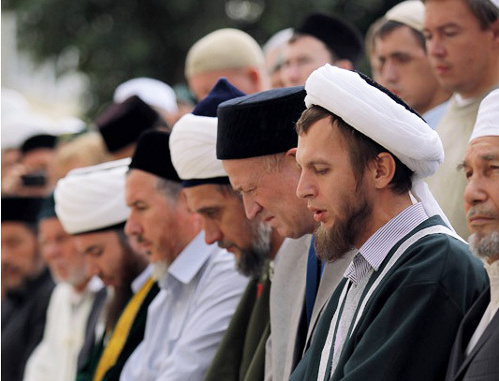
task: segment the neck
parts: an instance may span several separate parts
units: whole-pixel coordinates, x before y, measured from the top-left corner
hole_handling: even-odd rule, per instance
[[[432,97],[429,101],[429,102],[422,106],[415,110],[421,115],[424,114],[448,100],[452,94],[451,92],[445,89],[440,86],[438,86],[436,91],[434,92]]]
[[[495,65],[491,65],[491,70],[490,70],[482,75],[483,81],[470,85],[462,90],[456,92],[464,99],[470,99],[482,96],[488,93],[490,90],[499,85],[499,58]]]
[[[374,233],[407,208],[413,204],[408,193],[401,195],[395,194],[390,190],[384,190],[373,204],[373,209],[371,217],[362,233],[354,243],[355,248],[360,248]]]
[[[73,285],[73,288],[76,293],[80,293],[79,294],[84,292],[86,288],[89,283],[91,278],[85,278],[85,280],[76,285]]]

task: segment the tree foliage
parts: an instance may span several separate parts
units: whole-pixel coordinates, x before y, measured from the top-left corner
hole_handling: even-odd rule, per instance
[[[398,1],[369,0],[318,0],[307,2],[300,0],[252,0],[254,4],[264,8],[260,18],[251,22],[234,20],[227,16],[226,8],[230,4],[245,4],[243,0],[77,0],[3,0],[2,9],[15,11],[18,16],[18,37],[20,48],[30,52],[35,60],[41,62],[47,59],[55,59],[59,73],[76,69],[88,76],[90,98],[88,116],[93,117],[98,110],[108,103],[116,86],[127,79],[140,76],[153,77],[172,84],[184,81],[183,68],[186,53],[191,45],[205,34],[222,27],[235,27],[248,32],[260,43],[264,43],[271,35],[281,29],[295,25],[310,11],[317,10],[332,12],[343,16],[365,32],[371,22]]]

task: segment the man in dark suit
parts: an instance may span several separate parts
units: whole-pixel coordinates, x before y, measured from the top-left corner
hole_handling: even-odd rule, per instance
[[[54,285],[53,281],[40,253],[37,241],[36,221],[43,199],[32,197],[2,197],[1,204],[2,208],[1,223],[1,268],[2,292],[6,292],[2,300],[1,323],[1,356],[2,362],[1,379],[7,381],[17,381],[22,379],[26,362],[32,352],[42,338],[47,308]]]
[[[473,253],[482,259],[490,280],[490,287],[483,293],[463,319],[451,354],[446,380],[470,380],[483,381],[499,379],[499,315],[497,311],[499,304],[499,151],[499,90],[495,90],[484,99],[480,106],[476,123],[462,165],[467,181],[464,197],[467,223],[472,234],[469,238],[470,246]]]

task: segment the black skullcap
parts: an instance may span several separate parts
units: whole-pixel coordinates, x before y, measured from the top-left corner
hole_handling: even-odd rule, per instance
[[[31,224],[35,224],[44,199],[41,197],[1,197],[1,221],[4,222],[10,221],[15,222],[22,222]]]
[[[55,209],[55,204],[54,193],[52,192],[51,194],[44,199],[42,203],[41,208],[38,214],[38,221],[51,218],[57,218],[56,212]]]
[[[108,151],[112,153],[117,151],[137,141],[138,138],[142,132],[156,126],[159,120],[159,116],[156,111],[144,102],[137,96],[133,95],[121,103],[116,103],[112,105],[102,114],[96,119],[96,124],[102,136]]]
[[[219,160],[248,158],[286,152],[290,149],[296,147],[298,138],[295,129],[295,125],[305,108],[304,100],[306,93],[303,86],[275,89],[233,99],[222,103],[218,109],[217,156]]]
[[[21,147],[21,153],[25,154],[31,151],[42,148],[54,149],[57,142],[57,137],[53,135],[47,134],[38,134],[40,135],[35,135],[25,140]]]
[[[145,132],[140,136],[131,162],[129,166],[130,169],[139,169],[167,180],[178,182],[182,182],[172,164],[169,146],[169,139],[170,135],[168,132],[160,130],[150,130]]]
[[[226,78],[220,78],[207,96],[203,100],[199,102],[193,110],[192,113],[194,115],[210,117],[217,117],[217,109],[219,104],[229,99],[244,96],[245,94],[229,83]]]
[[[333,16],[321,13],[311,13],[305,18],[300,26],[295,29],[295,33],[310,35],[322,41],[334,54],[338,59],[348,59],[355,65],[362,56],[363,52],[363,40],[361,35],[357,28],[343,20]]]

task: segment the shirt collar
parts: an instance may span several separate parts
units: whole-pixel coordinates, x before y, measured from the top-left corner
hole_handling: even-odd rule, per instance
[[[404,210],[376,231],[360,248],[345,272],[344,277],[349,278],[352,282],[357,283],[372,267],[376,272],[390,251],[400,240],[428,218],[424,210],[422,203],[417,203]]]
[[[168,270],[167,276],[158,282],[163,289],[172,277],[173,278],[184,284],[190,283],[211,255],[214,250],[218,248],[216,244],[208,245],[205,243],[204,236],[204,231],[202,231],[183,249],[179,255],[170,266]]]

